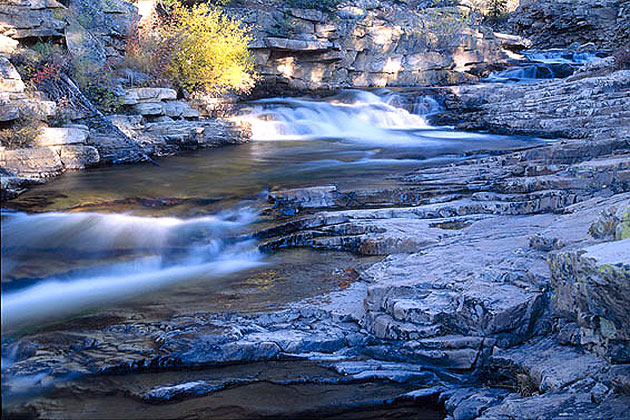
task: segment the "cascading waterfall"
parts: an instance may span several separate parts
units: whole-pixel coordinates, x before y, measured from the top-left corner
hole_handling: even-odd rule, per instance
[[[246,115],[239,118],[249,122],[252,128],[252,138],[259,141],[280,140],[306,140],[316,138],[340,139],[364,143],[372,143],[385,146],[393,144],[408,144],[413,141],[407,133],[398,133],[402,130],[431,129],[421,115],[415,114],[395,105],[395,96],[391,94],[381,97],[373,93],[362,91],[345,91],[338,95],[319,101],[290,98],[277,98],[257,101]],[[418,110],[427,110],[436,103],[426,99],[424,105],[418,104]]]
[[[490,82],[531,82],[540,79],[544,79],[563,78],[572,75],[578,67],[586,63],[603,57],[603,55],[598,53],[584,52],[577,52],[565,50],[553,50],[541,51],[534,50],[521,52],[526,61],[522,64],[502,71],[491,73],[486,80]]]
[[[261,259],[253,241],[242,236],[243,230],[256,216],[252,211],[242,210],[237,212],[187,219],[168,217],[140,217],[122,214],[75,213],[46,213],[42,214],[6,213],[2,223],[2,276],[4,292],[2,298],[2,327],[12,329],[43,321],[48,321],[96,306],[140,295],[164,286],[191,279],[208,279],[260,265]],[[57,258],[67,258],[69,266],[62,273],[36,280],[33,284],[21,279],[15,282],[19,285],[12,288],[13,280],[28,263],[49,251]],[[82,265],[83,258],[98,261],[98,265]],[[25,283],[31,285],[16,288]]]

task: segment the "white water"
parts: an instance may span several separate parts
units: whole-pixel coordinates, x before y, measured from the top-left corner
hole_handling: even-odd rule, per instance
[[[54,251],[56,258],[66,257],[71,267],[73,258],[87,254],[91,258],[97,258],[101,265],[86,267],[79,266],[62,276],[53,276],[40,280],[36,284],[17,290],[4,291],[2,298],[2,328],[13,329],[44,321],[49,321],[97,306],[134,297],[165,286],[188,280],[211,279],[230,273],[260,265],[262,259],[252,240],[236,238],[255,216],[251,211],[241,210],[240,212],[188,219],[165,217],[140,217],[122,214],[73,213],[51,213],[39,214],[9,213],[4,218],[2,232],[2,275],[4,281],[24,262],[44,251]],[[112,255],[124,259],[112,261]]]
[[[522,64],[502,71],[492,73],[485,79],[490,82],[534,82],[540,79],[551,79],[561,77],[567,77],[573,73],[578,67],[588,62],[602,58],[597,53],[585,52],[577,52],[565,50],[553,50],[539,51],[534,50],[521,52],[527,61]]]
[[[550,64],[581,64],[601,58],[598,54],[589,52],[576,52],[564,50],[557,50],[537,51],[524,51],[522,54],[529,60],[541,63]]]
[[[328,138],[381,146],[413,145],[423,141],[409,132],[413,130],[431,129],[422,116],[411,113],[398,106],[395,95],[388,95],[381,97],[369,92],[359,91],[347,91],[326,100],[316,101],[291,98],[279,98],[257,101],[248,114],[240,118],[250,123],[252,128],[252,138],[258,141],[303,140]],[[419,112],[425,112],[436,106],[435,102],[427,98],[424,102],[416,104]]]

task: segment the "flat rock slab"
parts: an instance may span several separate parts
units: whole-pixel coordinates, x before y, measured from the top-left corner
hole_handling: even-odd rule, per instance
[[[0,150],[0,167],[5,168],[16,175],[22,177],[44,178],[59,175],[64,168],[59,155],[56,151],[49,147],[36,147],[36,148],[5,150]]]
[[[84,129],[78,128],[56,127],[45,127],[35,140],[36,144],[42,147],[54,146],[77,145],[86,143],[89,135],[89,131]]]
[[[150,88],[135,88],[126,90],[127,95],[131,98],[137,98],[138,101],[143,102],[157,102],[167,100],[173,100],[177,99],[177,93],[175,90],[166,88]]]

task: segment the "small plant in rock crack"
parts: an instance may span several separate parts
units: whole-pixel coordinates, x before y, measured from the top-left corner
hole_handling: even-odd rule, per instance
[[[73,108],[72,101],[65,95],[57,99],[56,104],[56,111],[54,116],[48,121],[51,126],[58,127],[62,126],[70,122],[72,118],[73,112]]]
[[[613,55],[615,60],[615,64],[616,68],[621,70],[624,69],[630,69],[630,49],[621,47]]]
[[[20,116],[8,128],[0,129],[0,144],[9,149],[14,149],[28,147],[32,146],[35,140],[42,130],[43,126],[41,112],[36,109],[28,107],[24,107],[20,109]]]
[[[296,31],[293,21],[290,16],[285,16],[283,19],[279,20],[268,30],[268,34],[273,37],[282,38],[290,38],[294,36]]]
[[[515,381],[515,385],[514,387],[517,393],[524,397],[529,397],[538,391],[537,387],[530,376],[524,373],[516,374]]]

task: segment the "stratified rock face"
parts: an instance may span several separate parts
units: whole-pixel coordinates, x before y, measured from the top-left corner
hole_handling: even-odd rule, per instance
[[[242,19],[248,27],[253,28],[254,41],[251,46],[263,80],[260,88],[272,91],[287,87],[291,89],[336,89],[346,87],[366,87],[453,84],[476,78],[467,71],[482,63],[503,61],[507,59],[492,31],[485,28],[473,29],[457,19],[440,21],[440,13],[458,13],[455,8],[441,8],[422,10],[392,1],[360,1],[328,13],[312,9],[279,8],[271,11],[268,7],[252,8],[228,8],[229,13]],[[430,26],[433,21],[442,23],[441,29],[434,29]],[[445,21],[452,27],[443,34]]]
[[[627,323],[630,318],[630,238],[591,246],[580,250],[551,254],[550,259],[551,279],[555,294],[554,302],[558,311],[574,319],[580,327],[580,343],[587,348],[615,362],[626,363],[630,361],[630,332],[627,327]],[[626,208],[623,212],[628,220],[630,208]]]
[[[89,0],[70,0],[68,10],[71,16],[77,19],[78,23],[95,37],[99,39],[106,56],[118,56],[124,53],[126,38],[135,31],[139,20],[139,16],[137,11],[137,7],[130,2],[122,0],[93,1]]]
[[[0,34],[16,39],[53,38],[61,38],[66,24],[64,21],[59,19],[55,12],[64,8],[61,4],[54,0],[10,0],[0,3]]]
[[[20,76],[17,71],[7,58],[3,57],[0,57],[0,92],[5,93],[20,93],[24,92],[25,86]]]
[[[8,0],[0,3],[0,35],[18,40],[40,40],[66,38],[67,45],[74,54],[102,65],[106,57],[120,57],[124,52],[126,38],[134,31],[139,19],[136,7],[129,2],[118,0],[97,1],[73,0],[66,2],[67,8],[55,0]],[[11,44],[2,38],[0,42],[0,51],[11,48]]]
[[[628,17],[629,6],[627,2],[618,0],[521,0],[520,6],[510,19],[510,22],[518,32],[532,41],[536,47],[546,48],[557,47],[567,47],[574,43],[593,43],[600,47],[616,48],[624,45],[623,40],[627,41],[630,24]]]
[[[519,134],[552,137],[585,138],[599,139],[603,137],[626,138],[630,136],[630,70],[620,70],[612,73],[612,69],[599,68],[592,65],[586,67],[595,68],[592,72],[580,71],[567,79],[541,82],[535,84],[476,86],[464,86],[453,89],[458,97],[453,101],[446,101],[446,106],[455,113],[442,122],[459,123],[458,128],[479,130],[484,129],[507,134]],[[602,67],[611,66],[611,61],[603,59]]]

